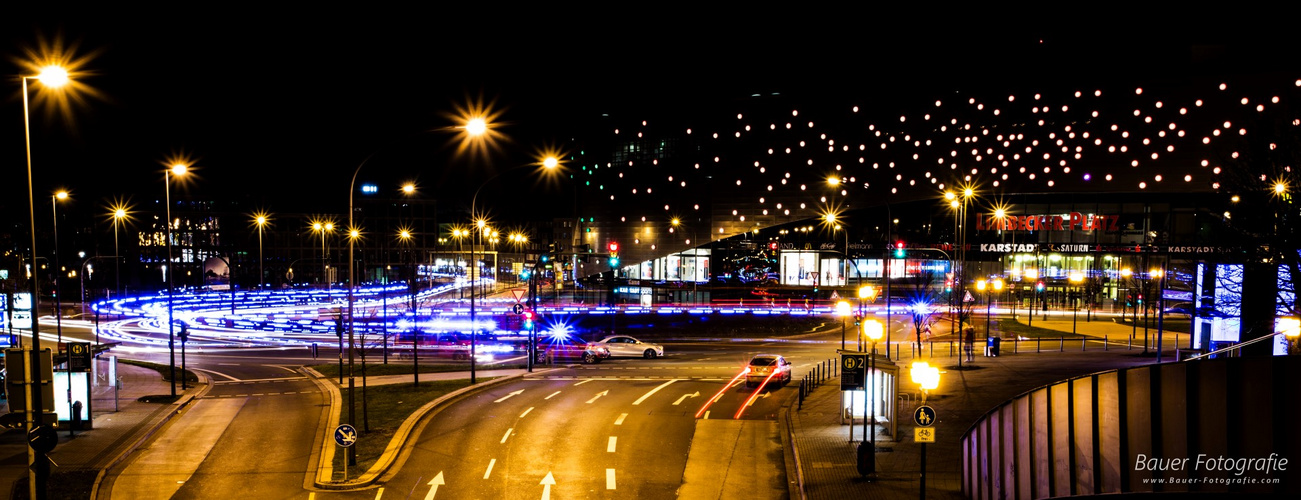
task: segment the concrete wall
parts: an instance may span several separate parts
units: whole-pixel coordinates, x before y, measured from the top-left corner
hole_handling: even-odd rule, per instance
[[[962,485],[965,496],[977,499],[1025,499],[1136,492],[1203,492],[1301,494],[1301,357],[1233,358],[1153,365],[1095,374],[1056,383],[1027,392],[989,411],[962,436]],[[1224,465],[1245,470],[1212,470],[1211,460],[1221,457],[1235,461]]]

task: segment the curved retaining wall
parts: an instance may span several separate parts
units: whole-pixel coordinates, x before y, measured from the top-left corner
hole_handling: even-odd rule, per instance
[[[965,496],[978,499],[1037,498],[1136,492],[1207,492],[1301,494],[1301,356],[1236,358],[1153,365],[1100,373],[1062,381],[1024,393],[985,414],[962,436],[962,486]]]

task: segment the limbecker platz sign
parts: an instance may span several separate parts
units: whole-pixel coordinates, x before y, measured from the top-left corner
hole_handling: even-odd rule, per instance
[[[1019,216],[1007,215],[1001,218],[991,215],[978,218],[976,228],[978,230],[1029,231],[1063,231],[1078,230],[1089,231],[1094,230],[1119,231],[1119,215],[1104,215],[1082,214],[1078,212],[1071,212],[1068,216],[1056,215],[1029,215]]]

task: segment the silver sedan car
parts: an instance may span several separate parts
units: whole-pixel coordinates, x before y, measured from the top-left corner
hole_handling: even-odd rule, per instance
[[[593,344],[605,347],[609,350],[611,357],[643,357],[648,359],[652,359],[664,356],[664,349],[662,345],[643,342],[629,336],[623,335],[613,335],[604,338]]]

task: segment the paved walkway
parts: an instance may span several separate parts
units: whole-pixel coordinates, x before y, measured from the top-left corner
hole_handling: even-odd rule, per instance
[[[98,398],[93,401],[93,428],[77,432],[71,438],[66,428],[59,431],[59,443],[48,456],[57,466],[51,467],[52,474],[76,471],[95,471],[106,469],[133,448],[138,442],[167,420],[186,398],[173,404],[149,403],[138,402],[138,397],[170,394],[170,383],[164,381],[156,370],[119,363],[117,369],[122,382],[116,405],[110,391],[104,400]],[[0,435],[0,496],[9,498],[16,481],[28,474],[25,429],[6,429]],[[189,394],[198,391],[191,387]]]
[[[960,439],[969,427],[988,410],[1025,391],[1074,376],[1156,362],[1154,356],[1141,354],[1141,346],[1128,351],[1111,337],[1111,350],[1103,350],[1099,341],[1082,353],[1077,342],[1074,349],[1058,352],[1056,348],[1039,353],[1028,351],[996,357],[977,356],[973,363],[964,363],[968,369],[958,370],[956,357],[947,357],[947,349],[936,349],[936,357],[919,358],[941,367],[940,387],[929,395],[928,402],[937,412],[936,443],[927,445],[926,498],[961,498],[960,479]],[[838,378],[828,379],[807,397],[800,409],[793,405],[790,412],[790,425],[806,499],[868,498],[873,499],[914,499],[919,497],[922,448],[913,439],[912,415],[920,395],[906,368],[914,359],[906,346],[897,364],[903,366],[899,376],[898,424],[896,437],[885,436],[885,424],[877,426],[877,479],[870,483],[857,474],[856,449],[862,438],[862,423],[854,426],[852,442],[849,427],[841,422],[842,405]],[[1085,334],[1112,335],[1123,329],[1126,337],[1131,327],[1108,322],[1093,322]],[[1036,326],[1059,327],[1058,322],[1036,322]],[[792,487],[792,499],[801,498],[798,488]],[[1067,334],[1071,325],[1069,320],[1065,324]]]

